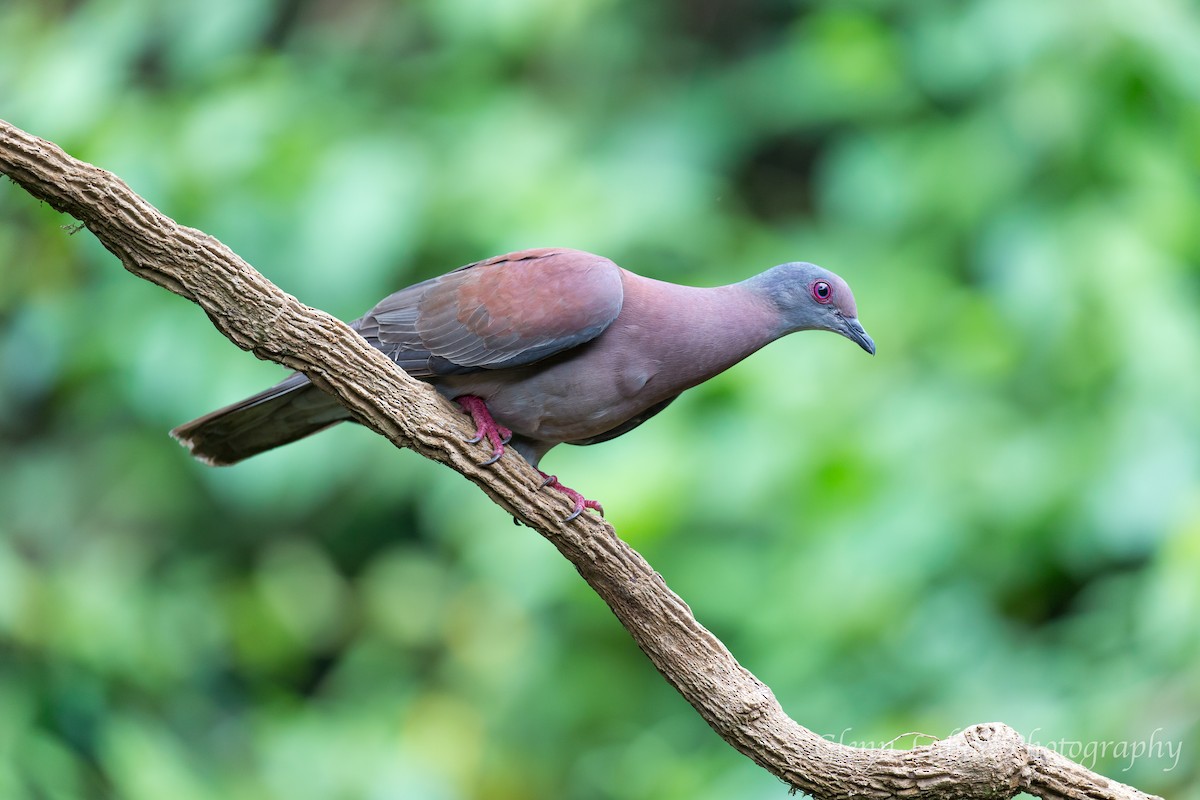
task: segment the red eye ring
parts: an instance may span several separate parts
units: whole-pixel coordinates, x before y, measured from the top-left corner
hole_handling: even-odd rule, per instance
[[[819,303],[826,304],[832,301],[833,296],[833,292],[832,288],[828,282],[823,280],[818,280],[813,283],[811,287],[811,292],[814,299]]]

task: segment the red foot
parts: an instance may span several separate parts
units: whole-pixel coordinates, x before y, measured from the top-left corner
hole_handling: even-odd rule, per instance
[[[468,443],[476,443],[481,441],[485,438],[490,442],[493,448],[493,453],[491,458],[481,463],[481,467],[492,464],[500,459],[505,450],[505,445],[509,442],[513,435],[511,430],[499,425],[492,417],[483,399],[473,395],[463,395],[455,398],[455,402],[459,404],[471,417],[477,428],[474,438],[468,439]]]
[[[604,514],[603,507],[598,501],[585,499],[582,494],[561,484],[555,476],[542,473],[544,479],[539,489],[548,487],[564,494],[571,499],[574,505],[572,513],[562,521],[566,523],[572,521],[580,515],[585,508],[596,510],[602,517]]]

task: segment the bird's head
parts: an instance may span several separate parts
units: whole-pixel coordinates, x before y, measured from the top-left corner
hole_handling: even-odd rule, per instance
[[[859,322],[855,299],[847,283],[837,275],[816,265],[803,262],[791,262],[774,267],[748,281],[751,289],[760,293],[774,303],[780,314],[785,333],[803,330],[827,330],[841,335],[856,343],[870,354],[875,355],[875,344]]]

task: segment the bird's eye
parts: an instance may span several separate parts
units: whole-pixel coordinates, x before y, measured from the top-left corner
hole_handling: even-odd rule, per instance
[[[832,298],[832,289],[829,283],[820,279],[814,283],[811,288],[812,295],[817,302],[824,304],[829,303]]]

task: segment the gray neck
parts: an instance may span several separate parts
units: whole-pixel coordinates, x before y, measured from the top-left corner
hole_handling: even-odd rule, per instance
[[[776,337],[802,330],[809,330],[819,326],[816,322],[803,315],[804,305],[797,306],[794,295],[795,289],[795,277],[787,271],[790,265],[780,265],[745,280],[736,285],[772,308],[779,328]]]

